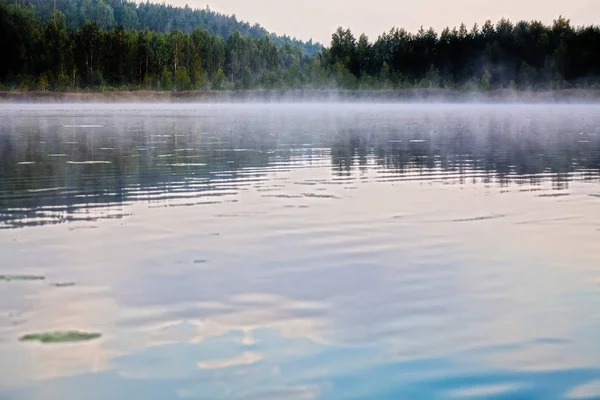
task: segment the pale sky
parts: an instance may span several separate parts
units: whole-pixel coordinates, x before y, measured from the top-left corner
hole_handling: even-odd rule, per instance
[[[380,34],[394,26],[403,27],[410,31],[417,31],[422,24],[425,28],[432,26],[439,32],[446,26],[459,26],[462,21],[470,28],[476,21],[480,26],[488,19],[495,22],[504,16],[514,21],[535,19],[549,24],[560,15],[570,19],[574,25],[600,25],[600,0],[413,0],[409,1],[395,0],[217,0],[164,0],[168,3],[182,6],[186,4],[193,8],[204,8],[208,4],[213,10],[228,14],[236,14],[237,18],[252,23],[258,22],[269,31],[279,34],[286,34],[305,40],[312,38],[325,44],[329,44],[332,34],[338,26],[350,27],[357,38],[364,31],[373,41]]]

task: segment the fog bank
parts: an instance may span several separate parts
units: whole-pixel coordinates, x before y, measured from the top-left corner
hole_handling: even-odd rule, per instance
[[[124,102],[169,102],[184,103],[199,102],[204,103],[257,101],[262,102],[349,102],[366,101],[389,102],[432,102],[455,103],[477,102],[500,103],[565,103],[600,102],[600,90],[569,89],[554,91],[519,91],[508,89],[502,89],[485,92],[469,92],[440,89],[403,89],[405,90],[375,91],[326,90],[259,90],[225,91],[175,91],[167,92],[151,91],[95,92],[90,93],[80,92],[43,92],[39,91],[23,92],[0,92],[0,102],[9,103],[29,102],[36,103],[67,102],[73,103]]]

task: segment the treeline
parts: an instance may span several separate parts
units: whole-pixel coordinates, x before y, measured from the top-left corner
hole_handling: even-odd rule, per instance
[[[550,27],[535,21],[514,23],[502,18],[495,26],[489,20],[481,27],[476,24],[469,31],[463,23],[459,29],[444,29],[439,36],[433,29],[421,29],[415,34],[395,28],[382,35],[372,44],[364,34],[357,39],[350,30],[339,29],[333,34],[330,48],[323,50],[322,57],[324,64],[334,71],[340,85],[349,88],[381,86],[389,88],[408,87],[420,87],[488,90],[493,88],[554,89],[569,87],[600,87],[600,26],[593,26],[574,28],[567,19],[560,17]]]
[[[191,33],[198,28],[204,29],[211,33],[222,37],[226,39],[236,32],[255,39],[267,36],[279,47],[286,44],[301,47],[307,55],[311,56],[322,50],[321,45],[312,41],[304,42],[286,35],[280,36],[269,32],[263,27],[257,23],[252,25],[244,21],[238,21],[235,15],[225,15],[214,11],[207,7],[203,9],[193,9],[188,6],[182,7],[175,7],[171,5],[152,3],[148,1],[139,3],[128,0],[5,0],[7,4],[16,4],[34,7],[36,14],[45,23],[53,20],[55,9],[64,14],[67,30],[74,30],[83,27],[87,21],[96,21],[100,29],[107,30],[122,26],[126,29],[142,30],[147,29],[158,32],[167,33],[175,30],[179,30],[185,33]]]
[[[600,26],[573,27],[568,20],[559,17],[550,27],[538,22],[520,22],[516,24],[504,19],[494,25],[489,21],[468,31],[464,24],[458,29],[445,29],[439,35],[432,29],[410,33],[396,27],[372,42],[363,34],[357,40],[350,30],[340,28],[333,34],[330,46],[311,56],[304,47],[290,43],[279,44],[269,35],[262,35],[250,30],[229,32],[226,37],[198,27],[192,30],[193,24],[184,19],[172,24],[187,31],[157,24],[161,29],[150,29],[150,18],[141,16],[143,8],[177,10],[195,15],[198,11],[143,3],[138,6],[131,2],[118,0],[57,0],[57,4],[78,4],[88,18],[88,7],[94,10],[89,19],[69,23],[69,18],[76,19],[80,12],[68,18],[58,8],[49,10],[48,0],[22,0],[28,6],[0,1],[0,90],[50,90],[61,91],[84,90],[124,90],[283,89],[300,88],[323,89],[358,89],[447,88],[457,90],[488,90],[502,88],[537,90],[568,88],[600,88]],[[102,5],[116,22],[108,24],[97,9]]]
[[[57,10],[48,23],[43,23],[32,8],[12,4],[0,6],[0,51],[3,57],[0,63],[0,79],[5,89],[66,91],[81,88],[93,90],[122,90],[145,89],[168,90],[212,89],[284,88],[303,87],[311,77],[307,76],[316,60],[305,55],[300,47],[286,44],[278,48],[268,35],[254,39],[236,32],[226,39],[199,28],[188,34],[178,30],[165,33],[148,30],[130,30],[121,26],[107,30],[101,29],[97,22],[87,22],[79,29],[67,30],[65,16]]]

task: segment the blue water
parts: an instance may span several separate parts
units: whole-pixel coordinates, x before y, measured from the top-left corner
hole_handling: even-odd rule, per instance
[[[42,275],[45,280],[0,282],[0,399],[263,399],[600,398],[600,105],[405,105],[394,104],[64,105],[0,105],[0,275]],[[100,339],[74,343],[31,343],[18,340],[23,334],[67,330],[102,333]]]

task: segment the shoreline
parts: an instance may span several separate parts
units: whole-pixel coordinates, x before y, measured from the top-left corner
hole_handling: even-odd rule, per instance
[[[467,103],[469,102],[501,103],[600,103],[600,90],[592,89],[565,89],[553,91],[520,91],[508,89],[500,89],[487,92],[468,92],[445,89],[418,89],[380,90],[314,90],[310,89],[284,90],[178,91],[126,91],[104,92],[74,92],[30,91],[26,92],[10,91],[0,91],[0,103],[134,103],[138,102],[161,103],[212,103],[256,101],[263,102],[359,102],[363,101],[394,102]]]

